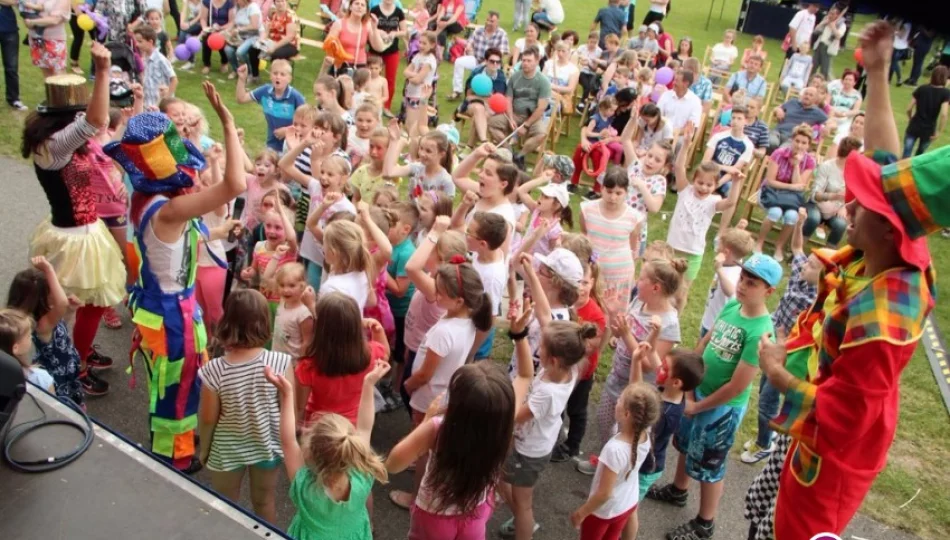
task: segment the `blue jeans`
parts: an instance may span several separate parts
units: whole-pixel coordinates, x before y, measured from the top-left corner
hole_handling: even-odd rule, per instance
[[[20,43],[20,37],[18,32],[4,32],[0,34],[0,55],[2,58],[4,76],[6,103],[11,104],[20,99],[19,92],[18,63],[18,54]]]
[[[540,27],[544,30],[549,30],[555,26],[551,21],[546,12],[540,11],[534,12],[531,16],[531,20]]]
[[[225,52],[232,70],[236,72],[240,64],[248,64],[249,60],[249,49],[257,42],[258,38],[255,36],[244,40],[240,45],[236,47],[229,45],[225,46]]]
[[[904,147],[902,159],[909,158],[914,151],[915,144],[917,144],[917,152],[913,155],[920,155],[926,152],[932,141],[929,137],[920,138],[909,134],[905,134]]]
[[[720,194],[723,198],[727,198],[732,187],[732,182],[731,180],[724,183],[723,185],[716,189],[715,193]]]
[[[832,246],[836,246],[840,243],[847,228],[847,221],[836,215],[826,220],[822,220],[821,214],[815,203],[806,203],[807,216],[803,226],[803,237],[810,238],[820,223],[826,223],[830,229],[827,239],[827,243]]]
[[[780,393],[768,380],[764,373],[760,382],[760,386],[758,408],[758,433],[756,441],[760,448],[768,448],[771,444],[773,433],[768,423],[778,414],[780,401]]]

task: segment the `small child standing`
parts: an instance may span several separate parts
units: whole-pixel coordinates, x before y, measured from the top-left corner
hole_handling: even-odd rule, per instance
[[[527,341],[529,321],[535,319],[530,302],[526,302],[523,312],[509,310],[510,333],[515,345],[517,364],[515,384],[528,386],[526,399],[516,404],[514,442],[513,449],[505,465],[503,481],[498,490],[512,511],[513,517],[502,525],[499,532],[504,537],[514,537],[520,540],[529,539],[541,527],[534,519],[532,498],[534,487],[549,460],[562,426],[562,415],[579,375],[578,364],[586,357],[588,341],[597,335],[597,328],[591,324],[580,325],[569,321],[550,321],[542,331],[540,347],[540,369],[535,373],[534,356]]]
[[[251,498],[255,514],[272,523],[276,518],[275,496],[278,470],[283,454],[280,444],[280,413],[276,389],[265,381],[265,368],[280,374],[293,381],[291,358],[286,354],[268,351],[263,347],[271,338],[271,318],[267,300],[257,291],[246,289],[232,292],[228,299],[224,315],[218,326],[216,336],[226,355],[211,360],[197,371],[202,383],[198,414],[202,445],[200,461],[210,469],[213,489],[233,500],[238,500],[245,472],[249,469]]]
[[[812,57],[809,53],[809,44],[806,42],[798,46],[796,51],[785,64],[784,68],[780,76],[780,88],[786,92],[792,89],[802,90],[806,85],[812,69]]]
[[[153,8],[147,10],[145,14],[146,22],[156,33],[156,42],[159,52],[171,61],[173,53],[168,36],[164,28],[164,15],[161,9]]]
[[[501,306],[508,278],[508,262],[502,247],[507,237],[508,227],[505,218],[498,214],[487,212],[476,212],[467,227],[466,236],[467,247],[474,256],[471,264],[478,274],[483,288],[490,299],[490,312],[492,317],[501,316]],[[482,360],[490,356],[494,340],[495,332],[493,327],[489,332],[481,331],[475,336],[474,360]]]
[[[370,71],[366,68],[359,68],[354,73],[352,78],[353,88],[349,111],[355,120],[357,109],[364,103],[369,95],[366,88],[368,82],[370,78]],[[379,114],[377,109],[377,121]]]
[[[280,298],[280,302],[276,312],[272,350],[290,355],[291,359],[296,363],[308,348],[313,335],[314,323],[313,315],[306,302],[313,294],[312,289],[308,290],[306,279],[306,270],[300,263],[292,262],[281,267],[276,274],[276,283]]]
[[[59,282],[54,267],[43,257],[35,257],[31,259],[32,268],[17,273],[12,282],[8,293],[7,306],[28,314],[33,320],[32,335],[35,361],[53,377],[57,397],[71,400],[81,407],[85,405],[85,395],[102,396],[109,392],[109,384],[94,374],[93,368],[105,369],[112,367],[112,360],[94,350],[86,359],[86,365],[82,365],[65,320],[71,303]]]
[[[715,193],[720,169],[719,165],[709,161],[703,162],[695,171],[690,185],[686,169],[687,151],[681,151],[677,157],[675,165],[677,200],[669,228],[667,242],[675,251],[676,255],[687,259],[688,267],[683,285],[677,293],[676,303],[678,311],[682,313],[687,301],[687,295],[691,284],[696,278],[701,268],[706,245],[706,237],[715,214],[734,207],[737,203],[744,175],[736,172],[735,181],[736,185],[731,188],[727,199]],[[684,129],[683,147],[690,142],[694,129],[689,122]]]
[[[414,138],[425,134],[428,130],[427,125],[428,113],[426,87],[430,91],[437,71],[438,63],[435,53],[437,42],[437,35],[432,32],[424,32],[419,42],[419,51],[412,59],[409,66],[404,70],[403,75],[406,81],[405,88],[405,105],[406,109],[405,118],[406,129],[410,138]]]
[[[723,483],[728,459],[724,459],[732,447],[751,392],[752,381],[758,369],[758,349],[761,336],[774,331],[766,302],[782,278],[782,266],[774,259],[764,254],[755,254],[742,264],[743,269],[737,289],[737,299],[726,304],[709,333],[700,341],[705,369],[703,381],[695,391],[696,401],[687,403],[684,417],[674,440],[674,446],[681,454],[674,482],[649,492],[649,498],[683,507],[686,503],[690,478],[701,482],[700,510],[695,518],[675,528],[667,534],[672,537],[712,538],[714,531],[714,522],[724,487]]]
[[[606,146],[596,144],[607,138],[618,134],[611,126],[617,107],[616,99],[608,95],[599,101],[597,112],[591,116],[590,122],[582,128],[580,136],[581,140],[573,155],[574,172],[571,178],[571,186],[570,191],[576,191],[586,160],[591,159],[596,165],[608,152]],[[596,181],[593,189],[594,193],[600,193],[601,187]]]
[[[28,315],[18,310],[10,308],[2,308],[0,312],[0,350],[18,360],[21,366],[25,379],[48,392],[56,394],[54,378],[43,368],[33,364],[33,354],[32,339],[33,321]]]
[[[145,66],[142,78],[142,85],[144,93],[144,104],[146,108],[157,107],[160,101],[167,97],[174,97],[176,88],[178,84],[178,79],[170,61],[160,49],[157,44],[158,37],[155,30],[149,26],[138,26],[133,33],[136,44],[141,54]]]
[[[374,479],[386,483],[388,475],[381,459],[370,447],[370,438],[375,417],[374,402],[374,385],[389,371],[389,364],[384,361],[376,361],[362,379],[356,425],[337,414],[325,414],[305,432],[301,447],[297,440],[293,381],[269,369],[265,369],[265,378],[279,390],[280,408],[280,439],[284,457],[284,467],[291,482],[290,498],[298,510],[286,531],[291,538],[372,538],[372,531],[367,505],[370,498]]]
[[[619,432],[611,438],[601,450],[596,471],[591,485],[589,499],[571,514],[570,519],[575,528],[580,528],[580,540],[596,540],[619,539],[632,516],[635,523],[639,497],[639,471],[651,450],[651,428],[660,418],[660,402],[656,390],[647,384],[641,382],[628,385],[618,400],[614,415]]]
[[[397,222],[389,228],[387,235],[392,247],[392,256],[386,269],[386,295],[393,315],[395,328],[393,360],[396,368],[393,380],[396,384],[391,386],[389,390],[395,390],[394,394],[383,396],[395,402],[399,387],[398,380],[406,357],[405,336],[406,316],[415,292],[415,287],[409,277],[406,266],[416,249],[412,241],[412,234],[419,222],[419,210],[415,204],[405,201],[398,201],[389,207],[389,211],[393,213]]]
[[[727,302],[735,298],[736,287],[741,273],[741,261],[746,257],[751,254],[754,248],[754,240],[749,232],[744,229],[744,220],[735,228],[729,228],[722,234],[714,264],[715,273],[701,322],[699,337],[701,340],[711,328],[722,309]]]
[[[367,247],[366,239],[360,226],[351,221],[339,220],[327,224],[323,239],[325,260],[328,276],[321,287],[321,294],[325,292],[338,291],[354,299],[362,312],[369,306],[375,306],[377,302],[375,291],[372,287],[375,270],[372,258]]]
[[[287,60],[277,59],[272,62],[270,68],[270,75],[271,83],[260,86],[249,93],[246,88],[247,80],[247,66],[243,65],[238,68],[238,81],[236,87],[236,99],[238,103],[244,104],[253,101],[261,105],[267,125],[266,139],[268,147],[278,152],[282,151],[285,128],[290,127],[293,122],[293,114],[296,109],[306,103],[305,97],[291,85],[292,79],[292,66]]]
[[[367,58],[367,65],[370,75],[365,87],[365,92],[386,110],[390,110],[391,100],[387,79],[382,75],[384,67],[382,58],[378,56],[372,55]]]
[[[778,335],[787,336],[803,311],[807,311],[815,302],[818,292],[818,285],[823,266],[816,254],[806,255],[803,250],[804,240],[802,231],[806,210],[800,208],[798,221],[791,240],[792,255],[791,270],[786,290],[772,316],[772,322]],[[740,458],[744,463],[753,464],[769,457],[776,447],[773,435],[769,422],[778,414],[781,396],[764,374],[760,382],[758,406],[758,429],[756,438],[748,441],[744,444],[744,451]]]
[[[518,187],[519,198],[530,212],[530,216],[521,244],[512,246],[515,259],[521,253],[548,255],[558,245],[565,226],[570,230],[573,226],[572,211],[569,202],[569,192],[566,185],[550,183],[541,187],[541,196],[537,202],[531,196],[531,191],[548,180],[547,175],[525,183]]]

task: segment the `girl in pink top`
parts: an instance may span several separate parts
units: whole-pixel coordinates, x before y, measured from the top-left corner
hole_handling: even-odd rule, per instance
[[[366,63],[366,46],[369,41],[375,50],[383,50],[387,48],[378,29],[372,22],[368,9],[367,0],[351,0],[347,14],[333,23],[328,33],[328,38],[339,38],[345,52],[352,56],[354,60],[344,63],[339,69],[333,64],[333,58],[326,57],[324,61],[324,69],[329,68],[332,75],[337,76],[355,68],[364,67]]]
[[[555,248],[559,246],[561,236],[566,225],[568,230],[573,229],[573,218],[566,184],[558,184],[550,183],[550,176],[544,175],[539,178],[527,182],[518,187],[518,194],[521,201],[531,213],[522,242],[513,250],[514,254],[511,260],[517,260],[521,252],[533,254],[547,255]],[[531,195],[531,191],[543,184],[540,197],[536,202]]]

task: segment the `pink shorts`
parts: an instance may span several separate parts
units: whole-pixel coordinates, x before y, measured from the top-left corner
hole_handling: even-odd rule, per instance
[[[492,502],[495,494],[491,492],[483,503],[477,507],[470,515],[445,516],[431,513],[421,509],[413,505],[410,512],[410,527],[407,540],[443,540],[447,539],[464,540],[484,540],[486,536],[486,525],[493,512]]]
[[[214,324],[220,320],[223,315],[224,290],[227,273],[227,269],[215,266],[198,266],[195,287],[195,293],[204,316],[203,320],[207,324]]]

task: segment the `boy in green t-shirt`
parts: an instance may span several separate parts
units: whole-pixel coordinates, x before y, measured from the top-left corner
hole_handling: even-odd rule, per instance
[[[766,302],[782,278],[782,266],[774,259],[764,254],[755,254],[743,263],[735,298],[724,306],[712,328],[700,342],[705,370],[703,381],[695,391],[696,402],[687,403],[685,414],[673,442],[680,455],[673,483],[649,492],[647,497],[679,506],[685,506],[690,478],[700,481],[701,497],[699,513],[694,519],[674,529],[667,535],[667,539],[712,538],[715,519],[723,489],[723,481],[728,455],[747,407],[753,381],[759,366],[758,349],[760,337],[774,330]]]

